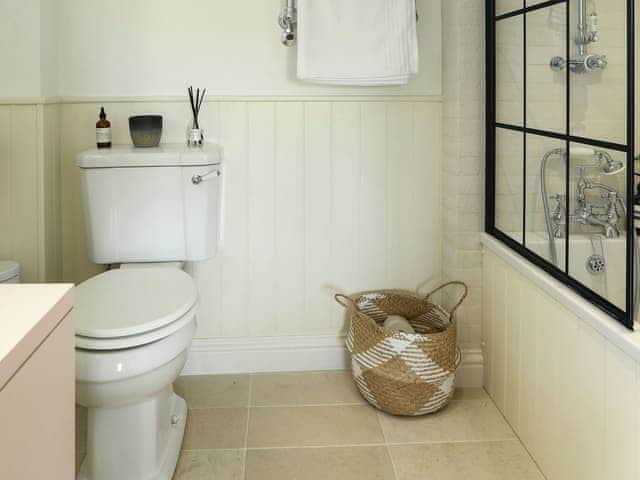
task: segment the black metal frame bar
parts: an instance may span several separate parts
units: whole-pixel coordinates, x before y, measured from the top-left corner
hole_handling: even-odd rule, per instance
[[[496,15],[495,0],[486,0],[486,153],[487,157],[486,166],[485,231],[579,294],[628,328],[633,330],[633,301],[634,269],[633,200],[636,173],[634,169],[635,141],[635,17],[634,0],[627,0],[627,145],[571,135],[571,70],[566,68],[566,134],[527,127],[527,84],[526,56],[523,61],[523,77],[524,99],[523,126],[498,123],[496,117],[496,25],[499,21],[521,15],[523,19],[524,55],[526,55],[527,13],[565,3],[567,10],[566,43],[566,59],[571,54],[571,13],[570,0],[550,0],[528,7],[525,0],[521,9]],[[625,310],[620,308],[569,275],[570,235],[569,228],[570,222],[566,222],[565,263],[563,270],[526,248],[526,143],[527,135],[536,135],[564,141],[568,152],[572,143],[579,143],[608,150],[622,152],[627,155],[627,219],[626,239],[627,253],[626,292]],[[496,133],[499,128],[523,133],[524,154],[523,159],[523,232],[522,242],[516,241],[495,226],[496,200]],[[570,157],[566,164],[566,211],[570,212]]]

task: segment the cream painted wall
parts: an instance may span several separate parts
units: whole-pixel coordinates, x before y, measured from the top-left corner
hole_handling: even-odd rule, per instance
[[[619,348],[493,252],[485,249],[483,268],[483,327],[485,370],[484,386],[544,473],[548,480],[588,479],[599,480],[634,480],[640,478],[640,464],[637,448],[640,438],[640,417],[637,410],[640,397],[640,365]]]
[[[219,141],[225,148],[222,249],[216,258],[189,267],[197,281],[202,301],[198,338],[339,334],[343,327],[343,311],[332,301],[333,290],[349,292],[372,288],[393,287],[416,288],[420,283],[440,277],[440,199],[441,105],[439,99],[336,98],[326,99],[243,101],[233,99],[208,102],[203,109],[203,123],[208,141]],[[100,104],[94,102],[62,104],[62,194],[64,279],[79,282],[102,270],[87,260],[76,154],[95,142],[94,121]],[[161,112],[166,118],[164,142],[183,142],[188,118],[186,102],[128,102],[104,103],[114,126],[114,143],[129,143],[127,116],[143,112]]]
[[[76,154],[94,145],[96,115],[104,103],[114,127],[114,143],[130,143],[126,117],[138,113],[162,113],[165,118],[164,142],[183,142],[189,115],[183,92],[187,82],[208,87],[211,96],[203,111],[207,141],[219,141],[225,149],[223,244],[219,257],[190,267],[201,292],[200,338],[339,334],[343,329],[341,309],[332,302],[331,292],[386,287],[413,287],[441,276],[440,183],[442,141],[440,0],[419,0],[422,74],[405,87],[363,89],[306,85],[295,80],[295,51],[279,44],[280,31],[275,20],[281,4],[279,0],[240,2],[192,0],[186,3],[58,0],[54,13],[52,0],[42,0],[33,7],[42,20],[36,51],[27,56],[47,59],[24,76],[39,78],[39,86],[11,95],[60,96],[57,104],[6,105],[8,126],[5,161],[0,166],[13,176],[0,191],[9,199],[3,213],[15,233],[4,238],[0,255],[22,261],[27,281],[61,279],[79,282],[103,270],[87,260]],[[22,141],[21,133],[37,130],[39,142]]]
[[[59,93],[59,31],[60,27],[59,16],[59,0],[40,0],[40,93],[39,95],[43,97],[56,97]]]
[[[283,0],[189,0],[177,2],[173,0],[112,0],[106,3],[95,0],[58,0],[58,11],[64,28],[60,28],[60,96],[80,97],[182,95],[189,84],[206,86],[212,95],[357,95],[368,94],[439,95],[441,87],[441,0],[418,0],[421,74],[406,87],[350,88],[316,86],[299,82],[295,78],[295,48],[285,48],[280,43],[281,31],[276,20]]]
[[[0,63],[2,70],[0,77],[0,99],[32,97],[54,96],[58,95],[58,60],[57,56],[58,44],[57,32],[58,24],[57,0],[0,0]]]
[[[13,97],[31,97],[40,96],[40,30],[39,26],[40,10],[40,0],[0,0],[0,64],[2,68],[2,75],[0,75],[0,98]]]
[[[76,154],[94,144],[94,126],[99,106],[104,103],[114,128],[114,143],[130,143],[126,117],[138,113],[162,113],[166,121],[163,142],[183,142],[190,112],[183,96],[188,83],[209,88],[210,98],[203,111],[207,141],[219,141],[225,150],[223,245],[217,258],[189,267],[197,281],[201,295],[200,338],[339,334],[343,327],[342,311],[332,300],[332,292],[384,287],[413,287],[441,275],[439,213],[441,141],[441,0],[418,0],[421,74],[406,87],[348,88],[308,85],[295,80],[295,48],[282,47],[276,18],[282,4],[280,0],[233,2],[218,0],[111,2],[60,0],[59,63],[59,93],[61,97],[61,150],[63,279],[79,282],[102,270],[87,260]]]

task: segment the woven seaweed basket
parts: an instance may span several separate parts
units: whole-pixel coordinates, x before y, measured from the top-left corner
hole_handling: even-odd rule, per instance
[[[423,297],[412,292],[401,290],[387,290],[364,292],[350,297],[339,294],[335,296],[336,301],[346,308],[350,321],[346,344],[351,356],[352,374],[358,389],[364,398],[375,407],[390,414],[406,416],[416,416],[436,412],[448,404],[454,393],[455,372],[460,362],[460,352],[457,346],[455,312],[467,296],[467,286],[461,282],[447,282]],[[434,294],[450,286],[464,287],[461,297],[449,313],[430,300]],[[388,315],[399,315],[405,317],[415,330],[415,334],[391,331],[382,326]]]

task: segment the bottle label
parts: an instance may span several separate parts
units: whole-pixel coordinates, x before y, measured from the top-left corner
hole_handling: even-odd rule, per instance
[[[97,143],[101,144],[106,143],[110,143],[111,141],[111,128],[97,128],[96,131],[96,137]]]

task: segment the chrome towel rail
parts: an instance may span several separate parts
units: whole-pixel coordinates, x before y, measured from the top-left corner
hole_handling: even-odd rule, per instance
[[[289,47],[294,45],[297,35],[297,13],[296,0],[286,0],[286,3],[278,17],[278,21],[279,25],[283,31],[281,37],[281,41],[283,45]],[[419,15],[417,7],[417,0],[416,0],[416,21],[419,21]]]

